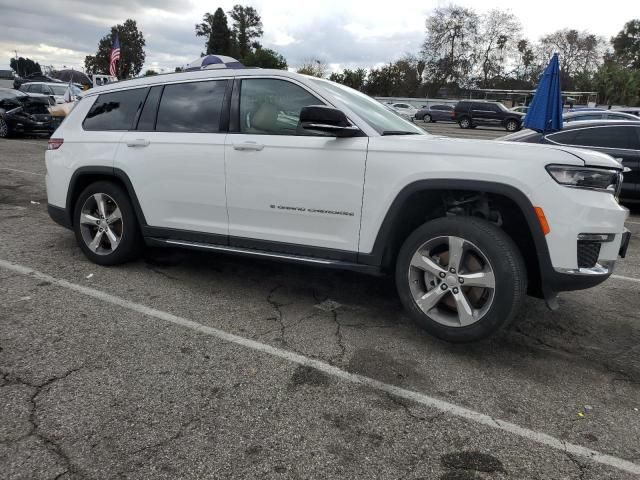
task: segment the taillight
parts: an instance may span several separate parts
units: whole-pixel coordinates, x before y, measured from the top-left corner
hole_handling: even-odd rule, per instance
[[[63,139],[59,138],[49,138],[47,146],[47,150],[56,150],[61,147],[64,141]]]

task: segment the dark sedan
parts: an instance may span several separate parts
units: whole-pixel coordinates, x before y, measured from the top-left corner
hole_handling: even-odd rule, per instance
[[[543,135],[531,130],[526,130],[500,138],[499,140],[534,143],[544,143],[553,145],[579,147],[599,151],[611,155],[629,169],[624,175],[621,197],[626,200],[640,200],[640,121],[624,121],[606,120],[604,121],[586,121],[572,122],[565,125],[562,131]]]
[[[0,88],[0,137],[5,138],[14,134],[42,134],[51,135],[60,122],[51,116],[49,112],[49,107],[56,103],[53,99],[45,95],[27,94],[16,90],[10,89]]]
[[[424,106],[414,115],[417,120],[422,120],[428,123],[428,122],[445,121],[454,122],[455,120],[453,116],[453,106],[449,105],[439,104],[438,105]]]
[[[13,84],[13,89],[19,89],[21,85],[25,83],[34,82],[50,82],[63,83],[59,80],[55,79],[40,72],[35,72],[37,73],[32,73],[23,77],[15,77]]]

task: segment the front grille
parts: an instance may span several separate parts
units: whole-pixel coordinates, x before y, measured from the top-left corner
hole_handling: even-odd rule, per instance
[[[593,268],[596,264],[599,257],[601,246],[601,242],[587,241],[578,241],[577,255],[578,265],[579,268]]]

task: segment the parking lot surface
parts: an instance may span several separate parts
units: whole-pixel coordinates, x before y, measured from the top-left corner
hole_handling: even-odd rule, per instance
[[[403,312],[390,279],[237,257],[167,249],[149,250],[140,261],[109,269],[89,263],[76,245],[73,233],[53,224],[46,211],[44,140],[0,140],[0,470],[2,478],[44,479],[117,478],[355,478],[470,480],[477,479],[632,479],[640,474],[640,218],[632,214],[627,225],[634,233],[627,258],[619,262],[615,276],[596,289],[562,294],[559,311],[550,312],[540,300],[528,299],[519,320],[505,333],[485,343],[451,346],[418,330]],[[460,128],[437,123],[426,127],[432,134]]]

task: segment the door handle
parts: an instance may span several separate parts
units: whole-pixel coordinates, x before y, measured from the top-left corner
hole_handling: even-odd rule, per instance
[[[264,146],[264,145],[256,143],[257,142],[243,142],[241,143],[233,143],[233,147],[235,150],[242,151],[259,151],[263,150]]]
[[[130,147],[145,147],[149,145],[151,141],[144,139],[134,139],[136,140],[131,140],[127,142],[127,146]]]

